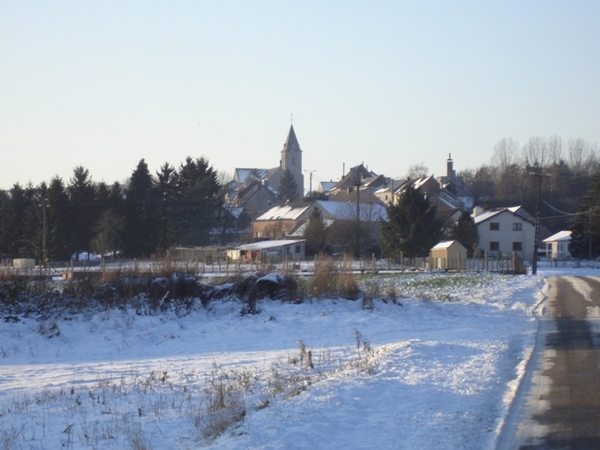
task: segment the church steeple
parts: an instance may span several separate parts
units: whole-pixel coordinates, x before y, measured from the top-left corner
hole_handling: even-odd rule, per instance
[[[297,139],[293,125],[291,125],[290,128],[287,138],[283,146],[283,148],[282,152],[286,151],[289,152],[301,152],[300,146]]]
[[[288,170],[293,174],[300,194],[304,196],[304,178],[302,168],[302,151],[298,142],[294,128],[292,123],[290,127],[287,138],[284,144],[281,153],[281,166],[283,170]]]

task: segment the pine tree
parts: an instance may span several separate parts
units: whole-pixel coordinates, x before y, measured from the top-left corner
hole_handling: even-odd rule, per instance
[[[456,223],[451,228],[449,238],[457,241],[464,245],[467,250],[468,256],[472,256],[479,240],[477,228],[471,215],[467,212],[463,212]]]
[[[97,219],[97,211],[95,203],[95,188],[93,184],[88,170],[81,166],[76,166],[67,189],[70,201],[69,215],[70,219],[70,241],[75,252],[90,252],[91,241],[93,234],[93,227]]]
[[[34,250],[34,242],[36,238],[35,227],[36,229],[36,211],[41,209],[36,203],[35,194],[35,190],[31,185],[24,188],[17,182],[11,189],[6,197],[4,197],[2,211],[0,211],[0,224],[2,239],[2,246],[0,251],[8,256],[13,258],[26,257],[35,257]]]
[[[174,215],[177,227],[177,242],[182,245],[207,245],[210,241],[210,232],[216,225],[216,212],[220,205],[219,198],[219,186],[216,173],[204,157],[194,160],[189,156],[177,173],[176,189],[177,195],[177,202]]]
[[[306,249],[307,255],[315,255],[325,251],[327,244],[327,230],[322,215],[322,213],[319,207],[315,207],[312,211],[306,227],[304,231],[304,237],[306,240]]]
[[[157,207],[154,184],[146,163],[143,158],[139,162],[130,179],[124,202],[125,212],[125,223],[123,243],[123,247],[126,254],[131,257],[150,256],[156,249],[158,240],[157,221],[155,214]]]
[[[177,174],[174,167],[165,162],[157,173],[159,197],[158,216],[158,227],[159,231],[158,244],[159,249],[163,252],[176,243],[177,237],[177,229],[175,217],[176,206],[177,180]]]
[[[289,169],[286,169],[283,175],[280,180],[280,183],[278,189],[278,198],[285,202],[291,202],[296,200],[299,195],[298,190],[298,186],[293,175]]]
[[[388,221],[382,223],[380,242],[383,253],[388,257],[399,258],[401,254],[406,257],[418,257],[427,256],[430,250],[439,240],[442,235],[442,222],[437,216],[436,206],[430,207],[429,200],[416,189],[410,187],[405,190],[398,203],[387,206]]]
[[[54,177],[51,181],[46,196],[46,230],[47,236],[46,241],[47,245],[46,254],[47,258],[51,261],[69,261],[72,254],[77,250],[71,243],[70,226],[68,217],[70,208],[69,197],[62,179],[58,177]]]

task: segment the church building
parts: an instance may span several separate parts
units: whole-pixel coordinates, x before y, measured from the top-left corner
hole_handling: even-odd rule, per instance
[[[253,219],[275,205],[278,201],[278,191],[282,179],[287,169],[292,174],[297,187],[298,197],[302,198],[304,194],[304,178],[302,166],[302,151],[292,124],[281,151],[279,165],[271,169],[257,168],[236,168],[228,201],[236,207],[241,208]]]

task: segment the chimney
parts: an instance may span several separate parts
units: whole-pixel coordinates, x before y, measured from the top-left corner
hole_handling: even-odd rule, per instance
[[[453,161],[451,155],[451,153],[449,153],[449,156],[447,160],[447,177],[449,180],[449,181],[453,179],[454,178]]]
[[[482,214],[484,211],[484,209],[480,206],[475,206],[473,210],[473,218],[475,218]]]

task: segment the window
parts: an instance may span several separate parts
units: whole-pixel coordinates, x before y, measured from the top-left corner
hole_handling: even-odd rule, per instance
[[[515,231],[522,231],[522,223],[513,223],[512,226],[512,230]]]
[[[301,245],[295,245],[295,252],[296,254],[300,254],[301,252]]]
[[[495,231],[499,231],[499,223],[497,222],[491,222],[490,225],[490,230]]]
[[[491,241],[493,242],[490,242],[490,251],[499,251],[499,242],[495,241]]]
[[[522,242],[513,242],[512,246],[512,250],[515,251],[522,251]]]

